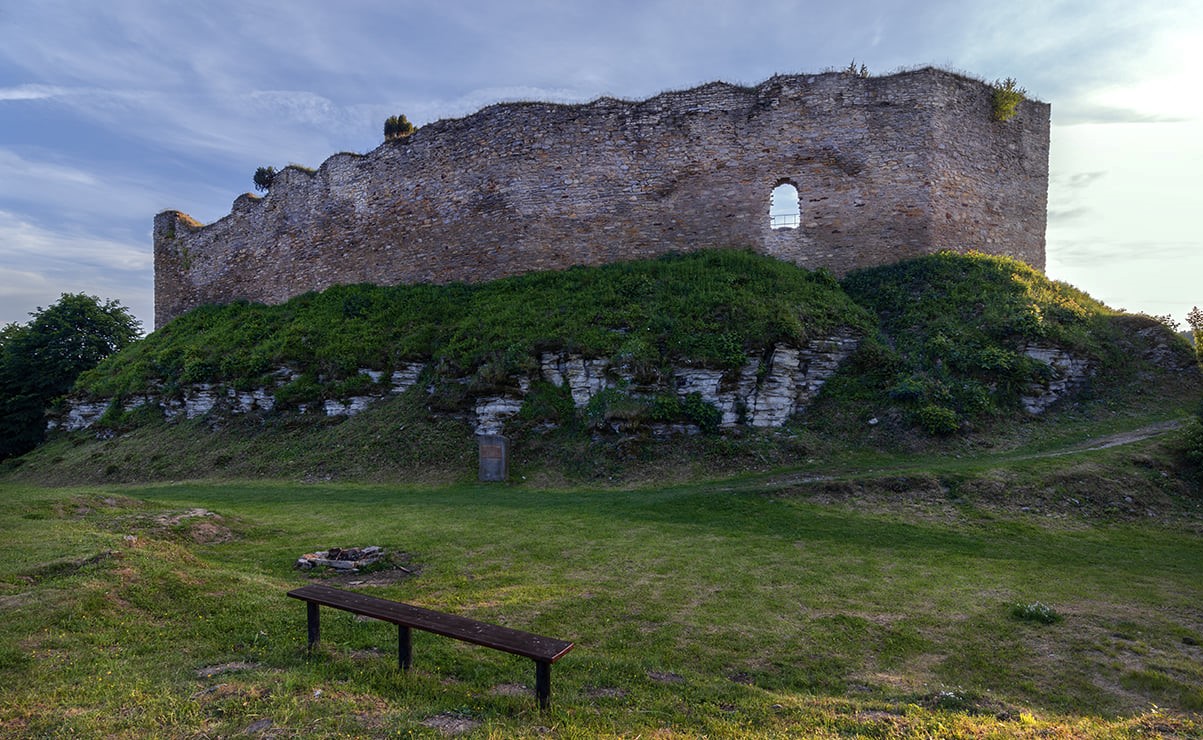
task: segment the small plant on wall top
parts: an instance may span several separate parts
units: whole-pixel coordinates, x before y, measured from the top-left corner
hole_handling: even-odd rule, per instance
[[[384,133],[386,141],[404,138],[415,132],[416,128],[407,118],[404,114],[398,116],[391,116],[384,122]]]
[[[997,80],[992,84],[993,92],[993,104],[995,120],[1004,122],[1010,120],[1016,115],[1019,105],[1025,98],[1027,91],[1018,85],[1015,79],[1011,78]]]
[[[256,190],[263,192],[267,191],[271,186],[277,173],[274,167],[268,166],[264,167],[259,167],[254,174],[253,179]]]

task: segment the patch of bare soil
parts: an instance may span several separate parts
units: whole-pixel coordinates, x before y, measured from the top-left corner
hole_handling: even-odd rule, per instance
[[[193,508],[188,510],[132,514],[115,517],[108,525],[120,532],[135,533],[151,537],[185,541],[195,544],[203,545],[227,543],[241,538],[228,519],[221,515],[203,508]]]
[[[455,712],[447,712],[433,716],[421,721],[422,725],[436,729],[446,736],[454,736],[469,732],[481,726],[481,722],[467,715]]]
[[[223,517],[211,511],[199,508],[194,508],[181,512],[163,513],[150,518],[151,525],[155,530],[176,532],[197,544],[215,544],[232,541],[236,538],[234,534],[224,523]]]
[[[259,667],[257,664],[242,662],[232,662],[223,664],[202,667],[197,669],[195,673],[198,678],[210,678],[215,676],[238,671],[252,670]]]
[[[524,696],[531,693],[531,689],[524,684],[507,683],[505,684],[499,684],[494,686],[490,689],[490,693],[496,696]]]

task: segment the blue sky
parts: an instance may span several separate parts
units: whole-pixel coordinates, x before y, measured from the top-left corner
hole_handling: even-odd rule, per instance
[[[1010,76],[1053,108],[1047,271],[1115,307],[1183,319],[1190,306],[1203,303],[1203,231],[1193,220],[1203,209],[1203,96],[1197,92],[1203,70],[1203,0],[1168,2],[1017,0],[786,2],[679,0],[572,2],[303,0],[243,2],[190,0],[0,0],[0,324],[27,321],[30,310],[53,303],[62,292],[87,292],[127,304],[149,329],[153,323],[152,218],[158,211],[177,208],[207,223],[226,214],[259,165],[317,164],[338,151],[368,152],[380,143],[384,118],[403,112],[416,124],[465,115],[493,102],[520,99],[583,101],[606,95],[635,99],[716,80],[754,84],[776,73],[805,73],[863,63],[875,74],[932,64],[991,80]]]

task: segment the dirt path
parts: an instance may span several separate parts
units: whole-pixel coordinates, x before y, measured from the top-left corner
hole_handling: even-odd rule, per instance
[[[1027,456],[1023,459],[1054,457],[1104,449],[1129,444],[1151,438],[1181,428],[1186,422],[1185,418],[1155,423],[1139,429],[1096,438],[1072,446],[1064,450],[1040,453]]]
[[[1000,462],[1026,460],[1066,456],[1131,444],[1152,438],[1179,429],[1187,423],[1187,418],[1178,419],[1154,423],[1137,429],[1093,438],[1068,446],[1063,449],[1018,455],[999,455]],[[788,473],[758,480],[754,486],[776,487],[835,480],[846,477],[846,474]],[[890,466],[857,471],[858,474],[868,473],[885,475],[895,471],[903,471],[912,466],[900,464],[894,466]],[[731,486],[725,490],[733,490],[746,486]]]

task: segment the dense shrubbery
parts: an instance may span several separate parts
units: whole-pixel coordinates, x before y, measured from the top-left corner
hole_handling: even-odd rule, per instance
[[[859,271],[847,277],[842,285],[852,298],[879,316],[882,340],[874,349],[876,372],[861,375],[862,382],[883,388],[888,399],[908,413],[914,424],[934,435],[953,432],[968,420],[1016,408],[1023,388],[1047,374],[1049,367],[1023,354],[1026,344],[1053,345],[1087,358],[1100,359],[1110,350],[1106,338],[1114,332],[1107,319],[1114,313],[1073,286],[1049,280],[1023,262],[1003,257],[943,253],[888,266]],[[860,395],[870,399],[874,394],[866,388]]]
[[[748,355],[781,340],[800,343],[848,324],[863,331],[871,328],[871,316],[845,296],[833,278],[748,252],[715,250],[651,260],[520,276],[479,285],[342,286],[297,297],[278,307],[242,303],[202,307],[180,317],[80,381],[80,390],[101,396],[127,394],[157,383],[223,382],[238,385],[261,383],[264,375],[284,365],[325,381],[351,377],[360,366],[386,370],[406,361],[430,360],[441,377],[472,376],[476,388],[505,383],[514,372],[532,370],[540,352],[561,350],[614,359],[641,373],[654,373],[678,362],[721,367],[741,366]]]
[[[1196,415],[1187,425],[1182,438],[1181,452],[1188,477],[1192,478],[1196,483],[1203,484],[1203,400],[1198,407]]]

